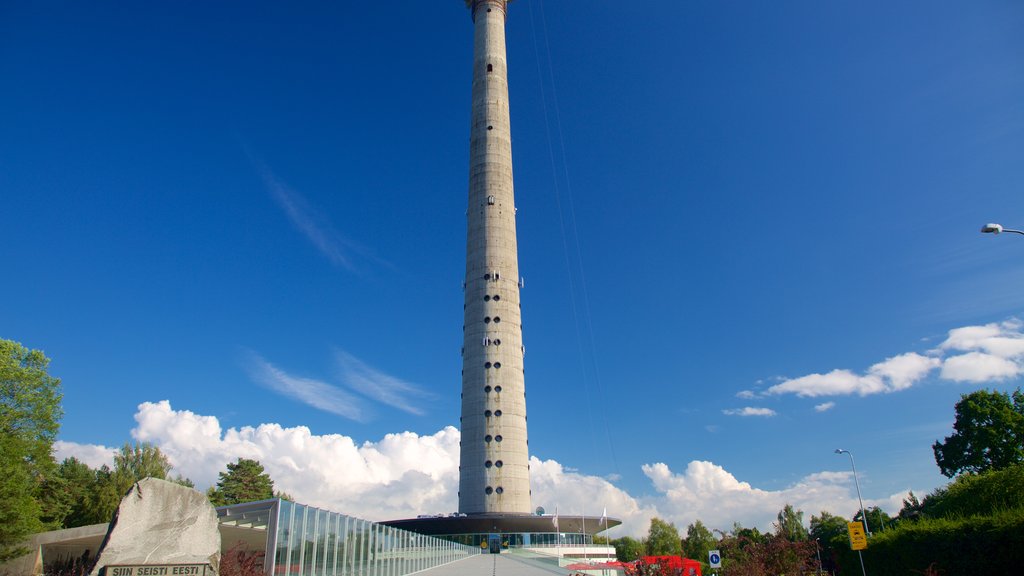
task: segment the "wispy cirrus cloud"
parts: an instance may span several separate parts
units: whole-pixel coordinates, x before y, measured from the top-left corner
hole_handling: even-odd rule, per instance
[[[426,400],[434,396],[413,384],[384,373],[366,364],[351,354],[336,348],[334,355],[339,367],[341,380],[349,387],[363,395],[382,403],[414,415],[422,415],[425,411],[419,406],[415,405],[412,401],[418,399]]]
[[[755,416],[760,417],[772,417],[778,415],[775,411],[769,408],[757,407],[743,407],[745,408],[731,409],[726,409],[722,411],[724,415],[729,415],[747,417]]]
[[[836,403],[831,401],[815,405],[814,409],[817,412],[824,412],[830,410],[835,407]]]
[[[249,157],[271,195],[285,213],[292,223],[333,265],[342,266],[353,272],[357,272],[356,259],[367,258],[382,262],[370,254],[366,248],[347,238],[336,230],[325,216],[313,207],[304,196],[289,186],[279,178],[264,164],[247,151]]]
[[[359,422],[365,422],[370,417],[365,404],[360,398],[346,391],[319,380],[291,375],[267,361],[254,352],[249,351],[245,355],[246,363],[245,367],[255,381],[278,393],[292,398],[315,408]]]

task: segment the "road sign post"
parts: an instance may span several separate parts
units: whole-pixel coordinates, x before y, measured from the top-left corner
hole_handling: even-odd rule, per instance
[[[708,555],[709,561],[709,566],[714,569],[721,568],[721,556],[719,550],[711,550]]]

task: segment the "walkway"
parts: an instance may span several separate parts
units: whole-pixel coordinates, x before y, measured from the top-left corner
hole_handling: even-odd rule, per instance
[[[566,576],[570,572],[563,568],[557,568],[553,565],[547,566],[536,564],[513,558],[506,554],[495,554],[481,553],[456,562],[417,573],[421,576],[462,576],[466,575],[479,576],[550,576],[555,575]]]

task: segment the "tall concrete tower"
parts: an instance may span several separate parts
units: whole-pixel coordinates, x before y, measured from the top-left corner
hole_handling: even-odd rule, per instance
[[[522,332],[520,302],[520,278],[518,268],[505,37],[507,0],[465,0],[475,22],[467,225],[461,425],[461,446],[459,512],[469,514],[531,514]]]
[[[464,321],[459,500],[459,514],[440,515],[428,514],[413,518],[385,521],[386,525],[466,543],[495,546],[508,541],[513,547],[564,541],[560,534],[580,534],[587,538],[622,523],[619,519],[591,516],[533,514],[530,489],[520,296],[513,182],[505,38],[506,7],[511,0],[464,0],[474,23],[474,47],[470,147]]]

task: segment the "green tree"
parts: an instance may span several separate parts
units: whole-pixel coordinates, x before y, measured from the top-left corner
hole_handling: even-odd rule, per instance
[[[963,472],[974,473],[1002,469],[1024,461],[1024,395],[1019,387],[1012,395],[1002,392],[982,390],[963,395],[955,407],[954,433],[943,441],[933,443],[933,450],[936,462],[942,474],[950,478]]]
[[[644,554],[644,547],[642,542],[628,536],[624,536],[616,539],[611,542],[615,549],[617,560],[621,562],[631,562],[636,560]]]
[[[659,518],[652,518],[647,538],[645,542],[645,548],[648,555],[656,556],[665,555],[681,555],[681,541],[679,533],[676,527],[672,524],[664,521]]]
[[[811,516],[809,537],[816,542],[820,548],[823,568],[827,570],[833,570],[837,564],[836,559],[836,553],[842,547],[848,547],[848,536],[847,519],[835,516],[826,511],[822,511],[820,516]]]
[[[26,536],[45,527],[42,518],[44,511],[39,502],[43,484],[55,467],[51,452],[62,414],[61,410],[60,380],[49,375],[47,371],[49,360],[42,351],[28,349],[11,340],[0,340],[0,561],[21,555],[25,550],[19,544]]]
[[[712,532],[699,520],[697,520],[687,527],[687,534],[682,543],[683,552],[686,558],[698,560],[704,565],[708,558],[708,552],[717,548],[718,543]]]
[[[872,533],[883,531],[892,527],[892,518],[879,507],[875,506],[867,509],[866,511],[868,527]],[[858,522],[862,522],[862,515],[859,509],[854,516],[853,521]]]
[[[921,518],[922,504],[913,491],[910,491],[907,499],[903,499],[903,505],[897,516],[899,521],[915,521]]]
[[[86,464],[72,457],[61,462],[57,469],[57,475],[60,479],[62,493],[60,497],[67,505],[67,512],[64,517],[59,519],[62,527],[67,528],[83,526],[94,522],[89,521],[89,514],[85,507],[90,492],[94,490],[96,479],[96,471],[92,469]]]
[[[239,458],[236,462],[227,464],[227,471],[219,473],[219,479],[215,488],[211,488],[207,493],[211,502],[216,506],[222,506],[269,499],[274,497],[273,481],[257,460]]]
[[[787,503],[777,516],[776,531],[776,535],[783,537],[792,542],[800,541],[804,541],[808,539],[808,532],[803,523],[803,511],[795,510],[792,505]]]
[[[140,443],[125,443],[114,456],[114,469],[104,465],[95,471],[94,482],[84,496],[83,503],[79,513],[74,514],[76,525],[79,521],[88,524],[109,522],[124,496],[136,482],[148,477],[166,480],[172,466],[167,458],[158,447],[146,442]],[[180,483],[189,482],[186,478]]]
[[[135,482],[149,477],[166,480],[172,467],[167,457],[155,446],[146,442],[130,444],[126,442],[114,456],[114,466],[115,474],[120,474],[131,480],[124,488],[125,493]]]

